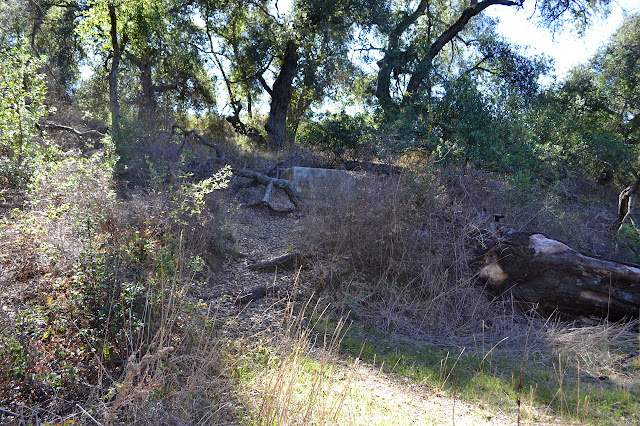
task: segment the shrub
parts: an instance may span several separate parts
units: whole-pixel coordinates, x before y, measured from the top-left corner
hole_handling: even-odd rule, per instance
[[[358,154],[362,154],[373,147],[372,141],[375,129],[373,124],[369,118],[362,114],[351,116],[343,112],[336,114],[328,113],[322,115],[320,121],[308,123],[301,128],[297,136],[298,142],[304,146],[317,148],[324,152],[333,154],[336,159],[342,159],[348,152],[352,157]]]
[[[38,161],[45,151],[32,140],[36,132],[36,125],[39,119],[47,113],[43,102],[45,95],[45,88],[44,75],[37,72],[42,64],[38,59],[30,56],[26,49],[27,44],[25,40],[21,44],[8,48],[0,49],[0,177],[15,186],[23,186],[29,181]]]
[[[466,242],[477,227],[472,217],[446,213],[446,206],[451,202],[437,176],[427,171],[400,177],[369,181],[359,189],[346,194],[337,194],[329,201],[312,206],[309,212],[306,239],[311,246],[310,250],[318,255],[318,266],[324,279],[324,283],[336,299],[335,306],[369,324],[388,330],[401,330],[412,335],[455,331],[461,333],[477,326],[491,310],[484,298],[473,286],[474,281],[468,266]]]

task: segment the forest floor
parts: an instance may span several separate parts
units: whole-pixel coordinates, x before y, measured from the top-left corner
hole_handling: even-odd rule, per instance
[[[249,335],[262,335],[266,332],[274,331],[272,325],[280,320],[281,304],[282,300],[295,300],[302,304],[316,291],[316,285],[305,281],[296,269],[260,272],[248,269],[251,264],[303,249],[302,236],[303,219],[302,214],[276,215],[265,209],[240,207],[234,218],[234,233],[240,255],[224,263],[219,271],[213,274],[208,287],[200,289],[204,298],[219,294],[212,302],[220,319],[233,318],[235,323],[234,332],[245,332]],[[344,378],[333,383],[335,388],[341,387],[344,380],[348,380],[348,390],[342,403],[341,414],[344,424],[359,425],[404,425],[451,424],[469,425],[514,423],[514,414],[488,408],[481,403],[471,403],[442,392],[435,391],[427,386],[415,384],[361,361],[354,367],[353,360],[337,355],[333,362],[335,376]],[[280,294],[253,301],[246,305],[234,305],[235,297],[260,286],[270,286],[276,284],[280,290]]]
[[[479,226],[474,212],[493,194],[502,195],[494,182],[443,176],[428,170],[413,181],[390,178],[366,185],[360,196],[312,203],[287,215],[251,205],[264,195],[264,187],[238,182],[229,189],[211,192],[205,208],[196,181],[167,182],[164,173],[141,184],[115,183],[109,163],[98,150],[88,158],[69,157],[44,169],[33,190],[14,194],[5,190],[0,208],[0,308],[0,421],[9,424],[158,424],[160,420],[168,424],[352,425],[495,424],[636,424],[640,419],[640,367],[634,364],[638,355],[638,323],[563,323],[519,314],[502,302],[489,301],[467,276],[466,240]],[[296,267],[256,271],[254,264],[290,253],[304,254]],[[239,295],[274,284],[280,291],[246,303],[237,303]],[[513,210],[539,221],[560,202]],[[421,279],[415,286],[399,285],[403,275],[417,270]],[[288,201],[278,192],[272,202],[282,208]],[[469,213],[459,199],[470,200]]]
[[[318,302],[316,293],[322,284],[318,279],[319,271],[295,268],[272,271],[259,271],[248,269],[252,264],[294,252],[305,251],[309,245],[305,242],[305,213],[298,212],[285,215],[275,214],[267,209],[240,206],[233,215],[233,232],[237,254],[223,263],[218,271],[214,272],[207,286],[193,290],[199,297],[209,300],[210,310],[215,311],[218,319],[233,323],[233,333],[244,339],[262,341],[276,339],[271,334],[286,333],[281,326],[286,304],[294,302],[300,306],[314,299],[319,307],[323,302],[322,296]],[[435,425],[445,424],[476,425],[494,424],[498,425],[519,423],[518,408],[514,400],[501,408],[476,397],[471,401],[456,395],[444,386],[449,377],[439,377],[441,387],[435,387],[427,381],[419,382],[398,374],[384,366],[341,352],[339,348],[329,352],[317,341],[308,349],[307,356],[317,361],[326,355],[330,356],[330,379],[324,381],[323,392],[339,396],[318,404],[338,420],[337,424],[360,425]],[[529,405],[522,420],[522,424],[575,424],[563,418],[546,414],[545,410]],[[239,305],[235,303],[238,296],[258,287],[267,287],[276,284],[280,293]],[[296,424],[299,408],[290,408],[294,413],[279,413],[277,424]],[[263,382],[258,380],[239,392],[249,395],[256,393],[255,385]],[[257,196],[259,189],[255,188],[242,195],[247,200]],[[282,371],[274,372],[265,370],[258,373],[281,375]],[[290,377],[292,381],[307,381],[302,377]],[[261,412],[261,408],[253,406],[252,410]],[[252,421],[261,424],[264,419]],[[276,389],[286,394],[286,389]]]

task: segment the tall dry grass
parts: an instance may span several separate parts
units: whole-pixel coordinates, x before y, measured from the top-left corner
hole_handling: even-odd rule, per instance
[[[334,301],[334,305],[369,323],[386,330],[401,331],[410,335],[468,334],[481,330],[482,321],[496,316],[495,309],[475,286],[476,282],[469,266],[471,244],[482,236],[482,219],[473,212],[451,208],[455,203],[447,193],[437,174],[416,174],[369,179],[356,190],[348,193],[333,193],[325,200],[317,200],[308,210],[307,240],[310,246],[309,251],[318,253],[318,267],[324,276],[325,294]]]

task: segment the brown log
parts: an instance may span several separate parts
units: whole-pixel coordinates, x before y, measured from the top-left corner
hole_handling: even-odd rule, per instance
[[[269,296],[275,296],[279,289],[277,286],[273,285],[268,287],[263,287],[265,286],[255,288],[244,294],[238,297],[234,303],[235,305],[241,304],[245,304],[255,300],[258,300],[264,297]]]
[[[302,254],[295,252],[283,255],[267,260],[259,262],[252,264],[247,267],[251,270],[273,270],[277,268],[284,269],[289,269],[297,265],[301,262],[304,257]]]
[[[638,317],[640,310],[640,270],[639,266],[582,254],[563,243],[540,234],[514,233],[501,239],[477,258],[479,269],[478,275],[482,282],[486,282],[488,291],[495,295],[510,293],[517,300],[538,305],[541,312],[550,313],[554,311],[571,315],[591,316],[595,315],[612,320]]]

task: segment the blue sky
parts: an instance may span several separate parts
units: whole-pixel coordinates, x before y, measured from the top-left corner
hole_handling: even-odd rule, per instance
[[[613,0],[611,13],[606,19],[598,18],[582,37],[577,35],[575,30],[567,28],[560,33],[553,35],[547,30],[536,26],[533,20],[528,19],[534,12],[535,1],[526,1],[524,11],[511,7],[495,7],[487,9],[487,13],[500,19],[499,32],[516,44],[531,46],[528,53],[535,54],[544,54],[553,58],[555,62],[556,76],[563,77],[571,67],[586,62],[595,53],[597,49],[608,41],[613,33],[621,24],[625,13],[640,13],[640,0]]]

